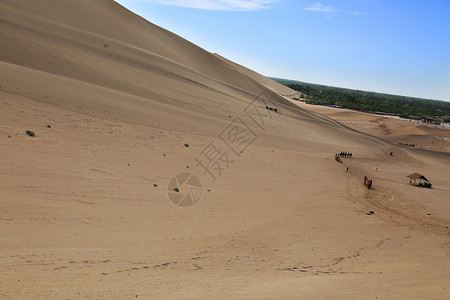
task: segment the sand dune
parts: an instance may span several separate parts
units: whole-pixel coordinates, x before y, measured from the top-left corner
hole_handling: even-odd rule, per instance
[[[0,175],[0,299],[145,298],[201,299],[222,298],[282,298],[286,299],[349,298],[391,299],[412,298],[442,299],[448,297],[450,286],[450,243],[449,234],[450,154],[403,148],[384,140],[361,133],[321,114],[299,106],[282,96],[293,91],[219,55],[210,53],[128,11],[113,1],[2,0],[0,4],[0,143],[2,171]],[[193,173],[202,183],[202,196],[195,205],[183,208],[174,205],[168,198],[168,184],[176,174]],[[221,171],[210,167],[216,181],[197,164],[210,145],[215,145],[221,156]],[[433,182],[434,189],[413,188],[405,175],[420,171]],[[350,150],[355,156],[336,163],[333,153]],[[374,189],[366,190],[361,182],[364,174],[374,179]],[[26,130],[34,131],[35,137],[27,136]],[[266,106],[278,109],[279,113],[267,110]],[[375,210],[375,215],[366,215],[367,210]]]
[[[376,136],[398,145],[403,144],[414,145],[415,148],[418,148],[450,153],[450,129],[442,126],[418,122],[413,120],[407,120],[385,116],[359,112],[352,110],[305,104],[304,102],[294,102],[300,106],[311,111],[325,115],[338,121],[344,125],[370,135]]]

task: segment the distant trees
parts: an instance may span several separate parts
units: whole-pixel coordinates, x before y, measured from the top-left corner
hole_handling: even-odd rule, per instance
[[[411,116],[425,117],[430,116],[450,116],[450,102],[431,100],[402,96],[379,93],[341,88],[290,80],[275,78],[271,78],[274,80],[293,89],[309,96],[307,102],[311,104],[332,105],[338,105],[342,107],[366,111],[375,111],[399,115],[401,117],[407,118]]]

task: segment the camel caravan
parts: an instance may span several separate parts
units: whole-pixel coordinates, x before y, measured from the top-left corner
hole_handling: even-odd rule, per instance
[[[415,145],[415,144],[401,143],[400,141],[399,145],[410,147],[413,147],[414,149]]]
[[[279,113],[279,110],[277,108],[273,108],[268,106],[266,106],[266,109],[270,111],[274,111],[275,113]]]
[[[352,152],[340,152],[340,154],[339,155],[343,157],[352,157]]]
[[[336,153],[335,156],[335,160],[338,162],[342,163],[341,157],[352,157],[352,152],[339,152],[341,153]]]

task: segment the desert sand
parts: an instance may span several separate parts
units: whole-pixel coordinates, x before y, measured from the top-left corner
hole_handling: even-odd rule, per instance
[[[268,299],[272,298],[289,299],[445,299],[450,293],[450,153],[401,147],[386,140],[356,131],[345,124],[281,97],[293,91],[216,54],[212,54],[173,34],[148,22],[109,0],[43,0],[39,1],[1,0],[0,7],[0,294],[1,299]],[[201,183],[201,198],[189,207],[176,206],[168,197],[174,192],[168,183],[179,173],[192,173]],[[433,182],[433,190],[410,186],[407,175],[419,171]],[[341,151],[353,152],[353,156],[337,164],[333,155]],[[214,149],[216,163],[206,173],[199,162],[207,163]],[[367,190],[361,182],[364,175],[374,179],[373,189]],[[186,186],[180,186],[180,194],[190,193]],[[27,136],[26,130],[34,131],[35,137]],[[265,106],[278,109],[278,114]]]
[[[403,145],[414,145],[414,148],[418,148],[437,151],[450,153],[450,129],[444,126],[425,123],[413,120],[408,120],[387,116],[361,112],[348,109],[337,108],[317,105],[309,105],[304,102],[292,101],[301,107],[319,114],[327,116],[350,128],[355,129],[363,133],[381,138],[394,144]],[[294,92],[293,97],[298,95]],[[290,98],[288,94],[286,98]]]

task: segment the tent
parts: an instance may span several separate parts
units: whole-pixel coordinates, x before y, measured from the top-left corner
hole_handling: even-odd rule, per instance
[[[410,184],[416,185],[416,180],[419,180],[418,186],[422,187],[426,187],[430,188],[432,185],[430,181],[423,175],[418,173],[414,173],[406,177],[410,178]]]

